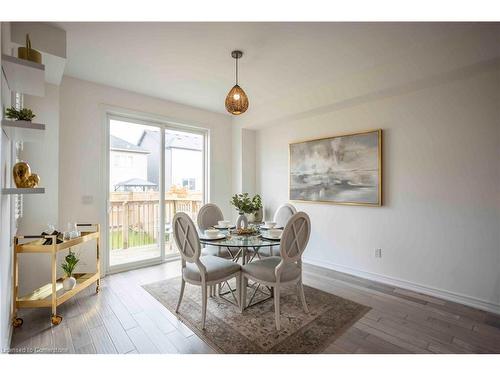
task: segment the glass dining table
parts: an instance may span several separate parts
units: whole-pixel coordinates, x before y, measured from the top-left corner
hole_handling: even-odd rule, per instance
[[[200,236],[200,244],[205,245],[218,246],[221,253],[225,248],[234,262],[239,262],[240,258],[243,265],[253,261],[256,257],[260,258],[259,252],[265,248],[269,248],[269,255],[273,255],[273,251],[279,252],[276,248],[280,245],[280,239],[267,239],[261,236],[266,232],[257,227],[254,235],[239,235],[229,230],[219,230],[226,236],[221,239],[208,239]],[[252,283],[248,282],[248,288],[253,290],[249,301],[246,305],[247,308],[266,301],[273,296],[272,288],[261,286],[258,282]],[[228,282],[223,282],[229,290],[223,292],[222,285],[217,293],[220,297],[233,304],[233,302],[223,296],[231,293],[236,301],[234,294],[235,289],[230,286]],[[258,295],[262,296],[259,299]]]
[[[200,236],[200,243],[204,245],[209,245],[219,247],[220,250],[226,249],[234,261],[241,259],[243,265],[252,261],[255,257],[259,257],[259,251],[263,248],[270,248],[270,254],[273,255],[273,251],[275,247],[279,246],[280,240],[268,239],[262,237],[262,233],[258,228],[256,234],[252,235],[240,235],[233,233],[229,230],[220,230],[226,237],[221,239],[208,239]]]

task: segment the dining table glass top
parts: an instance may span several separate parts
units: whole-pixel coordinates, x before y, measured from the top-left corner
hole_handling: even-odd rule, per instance
[[[279,245],[280,241],[279,239],[266,239],[262,237],[262,233],[259,231],[253,235],[240,235],[233,233],[228,233],[228,231],[220,231],[226,235],[226,238],[216,240],[200,238],[200,243],[207,245],[211,245],[223,247],[229,247],[244,248],[246,247],[257,248],[269,246],[275,246]]]

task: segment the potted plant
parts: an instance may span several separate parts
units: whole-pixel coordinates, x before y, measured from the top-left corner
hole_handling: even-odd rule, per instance
[[[69,250],[69,254],[65,258],[65,263],[61,264],[61,267],[65,273],[66,276],[63,281],[63,289],[66,291],[72,290],[76,284],[76,280],[73,276],[73,273],[79,260],[75,253]]]
[[[34,117],[37,117],[33,114],[32,110],[27,108],[23,108],[19,110],[12,106],[12,107],[6,109],[6,110],[5,114],[8,119],[19,121],[26,121],[31,122]]]
[[[251,198],[248,193],[242,193],[240,194],[235,194],[232,198],[230,202],[238,211],[240,216],[238,218],[236,225],[237,228],[246,228],[248,225],[248,219],[247,215],[254,215],[262,206],[261,197],[257,194]]]

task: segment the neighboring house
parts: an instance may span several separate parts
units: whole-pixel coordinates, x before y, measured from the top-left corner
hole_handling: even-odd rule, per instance
[[[201,191],[203,179],[202,171],[203,153],[203,137],[195,134],[190,134],[182,132],[165,132],[165,189],[168,191],[172,185],[185,187],[190,191]],[[160,133],[156,131],[145,130],[137,144],[143,149],[150,151],[148,155],[147,180],[159,185],[159,155],[157,151],[160,141]]]
[[[141,147],[133,144],[113,135],[110,135],[110,162],[111,166],[110,171],[110,191],[129,191],[124,183],[132,179],[143,180],[148,188],[145,190],[141,189],[141,191],[145,191],[150,188],[152,188],[150,184],[147,180],[148,151]],[[156,186],[158,185],[152,182],[152,185]]]
[[[119,182],[114,185],[114,191],[121,192],[144,192],[153,190],[154,191],[158,191],[158,185],[154,183],[138,178],[132,178],[125,181]]]

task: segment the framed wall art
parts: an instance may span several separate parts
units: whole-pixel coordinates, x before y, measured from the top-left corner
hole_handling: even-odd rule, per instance
[[[382,129],[305,141],[289,144],[289,199],[295,201],[318,202],[340,204],[378,206],[382,206]]]

